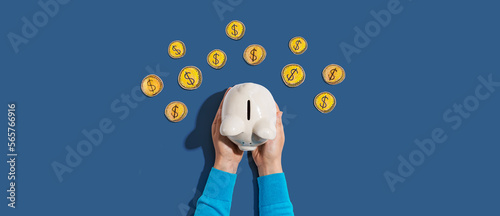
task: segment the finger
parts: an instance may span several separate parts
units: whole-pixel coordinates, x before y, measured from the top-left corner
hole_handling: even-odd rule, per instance
[[[221,109],[219,110],[218,111],[217,115],[216,124],[219,128],[221,124],[221,113],[222,113]]]
[[[277,137],[280,136],[283,141],[284,144],[285,135],[284,137],[284,127],[282,123],[282,118],[283,112],[279,111],[281,112],[278,112],[277,123],[277,129],[276,127],[277,133]]]
[[[214,115],[214,119],[212,125],[214,125],[216,123],[219,112],[220,109],[218,109],[215,116]]]
[[[220,117],[220,111],[222,110],[218,110],[215,117],[214,116],[214,120],[212,124],[212,134],[215,134],[216,130],[217,131],[220,120],[219,121]]]
[[[280,133],[281,130],[282,132],[284,128],[282,122],[282,116],[283,112],[279,111],[281,112],[277,112],[276,117],[276,129],[277,133]]]
[[[279,111],[277,113],[277,126],[282,126],[282,118],[283,112]]]
[[[214,128],[213,127],[213,132],[214,134],[218,133],[219,136],[220,134],[221,118],[220,110],[217,115],[216,121],[215,122],[213,126]]]
[[[227,93],[232,87],[228,87],[228,88],[225,93],[224,96],[224,98]]]
[[[277,112],[281,111],[280,110],[278,105],[275,101],[276,107]]]
[[[252,159],[255,163],[255,160],[253,158],[254,157],[258,155],[259,154],[259,150],[261,149],[263,145],[259,145],[261,146],[258,146],[255,150],[251,151],[252,156]]]

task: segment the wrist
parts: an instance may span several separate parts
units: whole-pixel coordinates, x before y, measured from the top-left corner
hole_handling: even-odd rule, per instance
[[[214,165],[214,169],[215,168],[219,170],[234,174],[236,174],[237,169],[239,164],[239,162],[232,161],[225,159],[220,158],[216,158]]]
[[[266,163],[258,167],[259,176],[264,176],[283,172],[282,167],[280,159],[279,161],[277,161],[269,163],[266,164]]]

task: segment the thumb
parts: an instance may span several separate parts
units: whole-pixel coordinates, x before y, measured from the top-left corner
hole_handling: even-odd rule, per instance
[[[281,124],[282,122],[282,117],[283,113],[284,112],[281,111],[277,112],[277,124]]]

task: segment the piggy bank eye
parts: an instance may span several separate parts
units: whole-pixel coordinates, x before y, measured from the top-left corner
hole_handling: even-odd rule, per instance
[[[247,100],[247,120],[250,120],[250,106],[251,108],[250,104],[250,100]]]

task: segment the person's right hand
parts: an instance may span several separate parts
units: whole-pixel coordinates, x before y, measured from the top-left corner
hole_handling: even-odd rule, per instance
[[[243,156],[243,152],[233,143],[225,136],[222,136],[220,132],[221,118],[221,112],[224,100],[225,97],[230,88],[228,88],[221,102],[213,122],[212,127],[212,138],[215,150],[215,159],[214,168],[227,172],[235,174],[237,170],[239,164]]]
[[[274,140],[269,140],[264,144],[257,147],[252,153],[253,158],[257,167],[258,167],[259,176],[263,176],[283,172],[281,162],[282,150],[283,150],[285,138],[284,133],[282,121],[282,116],[283,112],[280,111],[278,106],[276,103],[276,111],[277,109],[276,118],[277,116],[276,125],[276,136]]]

